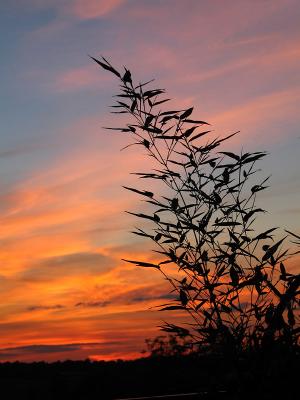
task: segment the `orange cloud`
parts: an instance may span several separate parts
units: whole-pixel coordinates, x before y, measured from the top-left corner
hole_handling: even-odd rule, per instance
[[[47,360],[72,357],[83,358],[90,354],[104,357],[125,356],[132,357],[137,354],[138,343],[143,349],[143,338],[138,323],[128,329],[124,321],[119,324],[111,316],[103,323],[99,317],[108,313],[133,312],[142,308],[146,309],[151,304],[157,304],[164,295],[164,288],[152,283],[160,280],[159,275],[154,278],[151,274],[120,262],[120,258],[130,252],[130,243],[122,249],[115,248],[109,243],[118,243],[118,235],[123,234],[127,217],[122,211],[132,205],[133,195],[126,197],[121,188],[122,174],[128,174],[140,160],[124,155],[121,167],[117,161],[112,167],[113,158],[110,153],[103,154],[100,160],[93,146],[86,144],[72,150],[61,159],[55,160],[51,166],[34,174],[24,182],[2,196],[3,203],[0,256],[2,267],[1,289],[8,300],[0,306],[1,326],[0,346],[6,349],[18,346],[45,345],[70,343],[70,336],[76,341],[100,339],[107,342],[115,329],[123,329],[124,344],[84,351],[71,352],[63,351],[43,353]],[[33,348],[23,350],[4,350],[1,359],[13,359],[32,360],[39,357]],[[110,331],[101,331],[102,324],[109,324],[114,321]],[[87,120],[82,126],[78,124],[78,132],[86,127]],[[136,256],[143,250],[131,249]],[[58,332],[54,337],[50,331]],[[154,322],[152,331],[156,330]],[[133,335],[139,339],[133,340]],[[112,196],[115,191],[118,195]]]
[[[71,349],[64,349],[67,353],[63,354],[63,346],[69,343],[75,346],[83,347],[88,351],[75,354],[78,358],[85,358],[96,353],[99,359],[128,358],[138,357],[145,348],[144,338],[160,334],[156,326],[162,322],[162,318],[167,318],[170,323],[185,323],[190,321],[185,315],[173,313],[163,313],[151,311],[141,311],[141,310],[99,314],[99,310],[94,310],[93,314],[89,314],[69,313],[68,317],[62,318],[49,314],[35,319],[29,316],[22,321],[1,322],[0,327],[2,334],[0,340],[0,360],[49,360],[72,358]],[[33,348],[29,349],[17,349],[17,347],[26,347],[34,345],[41,346],[41,354],[37,355]],[[57,354],[53,355],[50,348],[48,352],[45,346],[58,346],[51,348]],[[93,347],[99,343],[99,348]]]

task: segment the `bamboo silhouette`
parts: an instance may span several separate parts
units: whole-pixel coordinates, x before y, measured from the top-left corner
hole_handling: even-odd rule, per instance
[[[134,85],[129,69],[120,74],[103,56],[100,60],[91,57],[98,65],[116,75],[121,83],[113,113],[127,114],[132,120],[123,128],[106,128],[129,134],[131,142],[127,147],[135,145],[143,149],[155,164],[155,169],[145,172],[135,172],[142,182],[160,181],[165,188],[164,195],[147,190],[124,186],[128,190],[137,193],[151,206],[153,211],[147,214],[134,212],[129,213],[152,224],[152,229],[147,231],[143,227],[136,229],[133,233],[151,240],[156,246],[155,251],[161,255],[161,262],[155,263],[133,260],[124,260],[140,267],[156,269],[167,279],[177,297],[174,301],[161,306],[160,310],[184,310],[192,317],[193,323],[187,327],[166,323],[161,328],[169,334],[184,338],[196,348],[238,353],[246,349],[258,349],[275,344],[293,346],[298,343],[300,330],[295,308],[299,305],[299,294],[300,276],[286,270],[285,261],[300,251],[284,249],[284,244],[288,235],[295,245],[300,245],[300,236],[285,230],[285,236],[275,241],[274,236],[278,228],[269,228],[259,233],[255,226],[256,220],[265,210],[256,206],[257,194],[267,189],[268,178],[257,181],[258,174],[257,163],[266,156],[266,151],[239,153],[216,150],[238,132],[223,138],[211,138],[210,124],[193,117],[193,108],[182,110],[161,110],[170,99],[164,97],[165,89],[151,89],[152,81]]]

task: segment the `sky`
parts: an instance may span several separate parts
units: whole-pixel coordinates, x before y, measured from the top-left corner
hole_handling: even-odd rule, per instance
[[[163,314],[150,308],[170,300],[170,289],[157,272],[124,263],[122,257],[150,261],[153,257],[150,245],[129,234],[137,221],[123,211],[142,208],[136,196],[125,192],[122,186],[135,184],[131,172],[142,170],[145,163],[144,155],[135,150],[119,151],[127,142],[127,137],[103,130],[103,126],[119,126],[119,121],[109,111],[118,87],[114,76],[100,69],[87,55],[107,57],[118,70],[125,66],[130,69],[137,82],[155,78],[157,87],[164,87],[176,105],[187,108],[195,105],[196,116],[211,123],[220,136],[240,129],[240,134],[231,141],[231,149],[238,151],[269,151],[261,166],[265,175],[271,174],[270,188],[261,196],[268,212],[265,222],[299,233],[300,176],[299,171],[300,127],[300,2],[296,0],[0,0],[1,91],[0,96],[0,211],[0,360],[21,361],[72,359],[110,359],[139,357],[145,346],[144,339],[160,335],[158,327],[164,319],[170,322],[183,321],[185,316],[177,314]]]

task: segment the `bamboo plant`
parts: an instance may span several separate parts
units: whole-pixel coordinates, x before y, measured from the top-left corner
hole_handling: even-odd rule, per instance
[[[284,236],[276,239],[278,228],[272,227],[259,232],[256,222],[265,211],[257,206],[257,196],[268,187],[268,177],[258,180],[260,175],[257,165],[266,155],[264,151],[236,153],[222,150],[222,144],[238,133],[234,133],[222,138],[213,137],[210,124],[194,116],[194,108],[171,110],[164,108],[171,99],[165,98],[165,90],[152,88],[152,81],[135,84],[128,68],[121,73],[104,58],[98,59],[91,57],[97,64],[117,77],[120,84],[120,92],[116,97],[113,113],[127,114],[129,119],[125,127],[117,128],[107,128],[129,135],[130,145],[135,145],[139,152],[141,148],[153,162],[153,170],[135,173],[147,189],[124,186],[128,190],[134,192],[145,200],[151,209],[149,213],[129,212],[142,221],[147,221],[147,230],[143,224],[133,232],[153,242],[161,261],[152,263],[136,260],[124,260],[144,268],[154,268],[167,279],[175,296],[173,301],[160,307],[161,310],[184,310],[191,316],[192,324],[182,326],[166,323],[160,328],[170,334],[184,338],[198,348],[216,351],[220,349],[237,352],[271,346],[276,343],[293,346],[298,343],[300,330],[298,317],[295,310],[299,304],[300,275],[292,273],[286,268],[286,259],[300,252],[293,247],[291,251],[285,248],[287,236],[296,245],[300,244],[300,236],[286,230]],[[158,181],[163,185],[163,193],[148,190],[149,187],[160,187]]]

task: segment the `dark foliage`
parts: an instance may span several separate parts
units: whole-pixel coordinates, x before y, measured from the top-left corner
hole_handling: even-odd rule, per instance
[[[164,89],[146,89],[152,81],[134,85],[130,71],[125,68],[124,74],[117,71],[103,57],[103,61],[94,60],[104,68],[115,74],[120,80],[120,92],[117,96],[114,113],[128,114],[133,120],[122,128],[107,128],[130,134],[132,144],[140,147],[155,161],[154,170],[135,173],[143,181],[160,181],[164,189],[162,195],[148,190],[124,187],[138,194],[153,207],[150,214],[130,212],[134,216],[152,223],[152,231],[139,228],[132,232],[154,242],[161,257],[161,262],[152,263],[135,260],[124,260],[142,267],[155,268],[167,279],[177,296],[177,301],[162,306],[160,310],[186,310],[195,322],[191,326],[181,327],[166,323],[161,329],[178,337],[191,339],[198,349],[235,355],[244,351],[297,346],[299,337],[299,320],[296,311],[299,301],[300,276],[286,270],[285,260],[300,251],[284,249],[284,242],[289,234],[298,246],[300,237],[286,230],[287,235],[278,240],[273,237],[278,228],[268,228],[261,232],[255,228],[255,221],[265,210],[256,206],[256,195],[267,188],[268,177],[257,182],[257,164],[267,153],[261,152],[235,154],[228,151],[217,151],[220,145],[237,133],[221,138],[210,138],[211,131],[208,123],[192,116],[194,109],[162,111],[161,106],[170,100],[160,97],[165,93]]]
[[[88,361],[70,361],[51,363],[38,362],[30,364],[18,363],[0,363],[0,374],[1,396],[6,399],[39,400],[84,400],[95,399],[108,400],[132,397],[151,396],[180,393],[207,393],[193,397],[177,397],[176,400],[183,399],[252,399],[255,395],[257,399],[274,400],[278,398],[292,399],[296,398],[297,388],[297,366],[299,362],[299,355],[278,358],[278,362],[269,369],[267,373],[263,372],[262,367],[264,359],[257,363],[255,358],[260,355],[247,354],[239,365],[239,369],[233,364],[228,364],[228,360],[220,356],[212,355],[176,357],[166,357],[144,358],[132,361],[94,362]],[[249,365],[261,365],[255,372],[253,368],[249,370]]]

